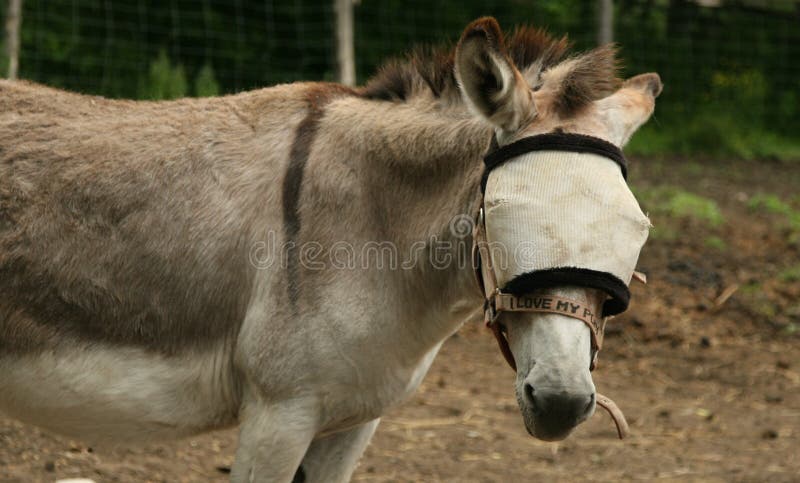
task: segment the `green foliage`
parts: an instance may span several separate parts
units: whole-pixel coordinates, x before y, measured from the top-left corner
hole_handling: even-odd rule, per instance
[[[771,194],[756,194],[748,201],[748,207],[753,210],[783,217],[785,219],[788,231],[788,238],[791,243],[800,243],[800,209],[796,209],[790,204]]]
[[[668,200],[664,210],[674,216],[695,218],[702,221],[707,221],[713,226],[717,226],[723,223],[724,219],[715,201],[695,194],[683,191],[676,191]]]
[[[704,241],[705,246],[714,250],[723,251],[727,249],[727,243],[721,238],[717,236],[708,236]]]
[[[629,154],[641,156],[659,156],[672,155],[689,156],[699,154],[726,158],[747,159],[772,159],[785,162],[800,162],[800,138],[767,131],[736,119],[729,114],[707,112],[682,122],[677,120],[646,125],[633,137],[626,149]]]
[[[209,64],[205,64],[200,70],[195,78],[194,89],[195,95],[198,97],[210,97],[219,95],[220,91],[220,86],[216,79],[213,68]]]
[[[675,187],[667,186],[662,186],[646,190],[634,190],[637,196],[650,213],[680,219],[691,219],[709,224],[713,227],[718,227],[725,221],[716,201]]]
[[[650,231],[648,239],[652,241],[660,241],[669,242],[677,240],[679,236],[679,232],[673,227],[665,224],[657,223]]]
[[[778,196],[771,194],[757,194],[750,198],[748,202],[748,207],[752,210],[760,210],[768,213],[782,215],[790,216],[795,212],[790,205],[782,201]]]
[[[141,82],[140,97],[144,99],[154,100],[169,99],[173,99],[185,97],[187,93],[187,84],[185,72],[181,65],[172,65],[167,55],[165,50],[161,50],[156,58],[150,65],[148,76]]]
[[[152,62],[163,48],[173,64],[182,66],[187,82],[186,96],[194,93],[194,81],[205,64],[213,67],[220,93],[228,93],[285,82],[321,79],[335,71],[333,2],[320,0],[297,0],[290,2],[233,2],[221,0],[170,2],[147,0],[113,2],[96,0],[25,0],[23,4],[21,77],[51,85],[110,97],[139,98],[153,95],[144,85]],[[385,35],[372,41],[383,43]]]
[[[8,70],[8,57],[6,47],[4,42],[0,39],[0,77],[6,77]]]
[[[741,286],[740,290],[744,295],[749,296],[755,296],[760,295],[763,291],[763,286],[760,282],[752,281],[745,284]]]
[[[779,279],[784,282],[800,282],[800,264],[798,264],[787,268],[780,272]]]
[[[742,158],[765,158],[786,161],[800,161],[800,139],[796,134],[800,129],[800,83],[789,67],[800,54],[795,28],[789,25],[797,22],[777,1],[765,2],[762,9],[747,8],[743,2],[725,2],[719,8],[702,8],[696,1],[644,2],[624,0],[617,4],[616,35],[622,47],[628,75],[649,71],[659,72],[666,86],[658,100],[654,118],[631,142],[629,152],[641,155],[703,155]],[[734,42],[730,32],[736,32]]]

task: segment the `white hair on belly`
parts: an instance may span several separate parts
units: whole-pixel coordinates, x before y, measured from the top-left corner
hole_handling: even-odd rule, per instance
[[[186,436],[210,429],[234,425],[238,403],[230,365],[224,361],[221,350],[200,354],[177,355],[169,358],[136,348],[106,347],[97,344],[29,356],[0,358],[0,406],[13,417],[70,436],[92,442],[124,443],[165,437]]]

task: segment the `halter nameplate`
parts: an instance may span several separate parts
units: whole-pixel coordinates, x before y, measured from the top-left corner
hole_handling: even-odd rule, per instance
[[[602,335],[602,327],[593,310],[578,301],[553,295],[541,295],[519,296],[503,293],[496,293],[494,297],[494,307],[497,312],[529,312],[557,314],[579,320],[587,325],[598,338]],[[596,346],[600,349],[601,341],[598,340]]]

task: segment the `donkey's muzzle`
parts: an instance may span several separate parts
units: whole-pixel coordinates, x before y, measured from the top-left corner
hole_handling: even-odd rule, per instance
[[[546,441],[554,441],[563,439],[579,424],[587,419],[592,413],[595,407],[595,396],[593,392],[585,394],[545,388],[538,389],[526,383],[524,389],[524,404],[523,411],[528,413],[525,418],[529,431],[533,436]]]

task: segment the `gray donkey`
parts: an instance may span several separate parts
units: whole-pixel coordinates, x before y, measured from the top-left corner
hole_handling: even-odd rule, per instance
[[[618,81],[614,49],[608,46],[567,58],[567,42],[532,28],[521,28],[505,39],[494,18],[482,18],[467,27],[454,51],[425,50],[387,65],[361,89],[323,83],[294,83],[218,98],[154,102],[119,101],[73,94],[25,82],[0,82],[0,409],[19,420],[87,441],[131,441],[180,437],[239,424],[240,438],[231,477],[235,481],[348,481],[383,412],[407,399],[418,387],[444,340],[483,309],[517,364],[516,391],[527,430],[539,439],[559,440],[594,411],[596,396],[590,373],[599,333],[591,329],[625,294],[648,224],[626,187],[618,161],[608,160],[650,116],[662,84],[655,73]],[[501,163],[490,177],[481,159],[490,147],[499,151],[540,136],[565,136],[570,149],[552,147]],[[485,213],[485,238],[507,252],[482,256],[482,285],[492,293],[476,290],[472,260],[464,254],[484,227],[470,224],[477,212]],[[614,149],[588,152],[568,136],[574,135]],[[515,251],[527,239],[541,240],[532,259]],[[528,212],[539,192],[547,202],[543,214]],[[587,195],[593,202],[567,209],[570,201]],[[516,283],[520,275],[541,273],[558,276],[526,277],[535,283]],[[567,300],[582,308],[581,318],[565,309]],[[548,212],[557,215],[556,224],[542,224]]]

